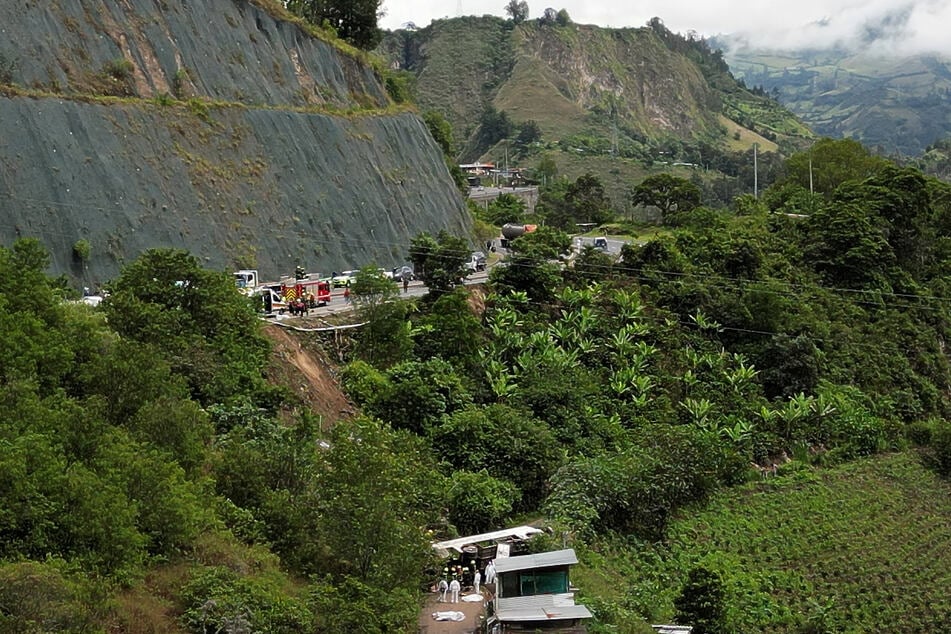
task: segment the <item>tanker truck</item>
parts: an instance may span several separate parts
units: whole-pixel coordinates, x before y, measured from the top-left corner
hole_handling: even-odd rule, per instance
[[[500,242],[503,248],[507,248],[509,241],[536,230],[537,225],[531,224],[522,224],[506,223],[501,227],[502,238]]]

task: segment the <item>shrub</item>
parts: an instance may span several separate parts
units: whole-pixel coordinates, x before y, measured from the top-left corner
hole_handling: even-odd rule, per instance
[[[106,73],[118,81],[124,81],[130,79],[134,71],[134,66],[132,62],[123,58],[119,58],[106,63],[103,68]]]
[[[484,470],[477,473],[463,471],[452,474],[449,492],[449,518],[461,534],[476,534],[497,526],[511,511],[520,494],[518,488],[512,483],[492,477]]]
[[[313,631],[313,617],[303,602],[285,596],[275,584],[256,579],[241,577],[226,568],[216,567],[199,570],[182,589],[182,601],[186,609],[181,620],[191,631],[204,632],[227,631],[239,631],[241,627],[263,634],[290,634],[306,631]]]
[[[932,440],[932,445],[937,468],[942,475],[951,477],[951,423],[944,421],[934,429]]]
[[[74,243],[72,250],[74,259],[82,263],[88,262],[91,254],[91,245],[89,241],[85,239],[81,239]]]

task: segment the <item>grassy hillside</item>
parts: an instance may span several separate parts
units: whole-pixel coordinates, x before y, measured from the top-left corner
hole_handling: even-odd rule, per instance
[[[602,596],[603,610],[628,608],[655,619],[671,619],[674,601],[687,570],[701,562],[722,574],[730,618],[740,632],[939,632],[951,627],[951,485],[923,467],[914,452],[874,457],[829,469],[813,471],[794,462],[780,470],[779,476],[722,492],[706,508],[673,522],[667,546],[648,546],[629,551],[615,543],[592,552],[573,580],[588,593]]]
[[[930,144],[951,134],[951,61],[932,56],[920,56],[908,58],[887,57],[838,51],[805,51],[782,53],[754,50],[741,50],[728,55],[732,71],[749,86],[758,86],[779,96],[782,102],[811,126],[817,133],[832,137],[851,137],[890,153],[919,155]]]
[[[616,164],[629,159],[647,165],[661,160],[692,161],[700,144],[724,151],[746,151],[758,142],[761,149],[792,148],[812,133],[788,112],[764,95],[753,93],[734,81],[719,53],[711,50],[705,42],[669,32],[659,20],[643,28],[611,29],[587,25],[550,23],[541,18],[518,24],[488,16],[440,20],[421,30],[389,33],[379,50],[392,65],[415,75],[417,101],[421,109],[440,111],[451,124],[460,161],[489,160],[532,167],[542,151],[556,152],[559,165],[571,156],[604,157],[615,165],[600,176],[622,167]],[[502,113],[511,125],[497,134],[486,133],[485,112]],[[528,142],[519,139],[526,123],[534,122],[542,135]]]

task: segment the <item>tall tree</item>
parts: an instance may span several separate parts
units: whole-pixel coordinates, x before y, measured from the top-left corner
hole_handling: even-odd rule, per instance
[[[413,263],[416,275],[422,279],[434,294],[447,291],[462,283],[468,273],[465,264],[470,255],[470,250],[465,240],[442,231],[435,238],[427,233],[423,233],[412,239],[409,251],[410,259]]]
[[[660,209],[666,221],[671,213],[690,211],[701,204],[701,190],[688,180],[668,174],[663,173],[648,177],[631,191],[630,200],[634,205],[652,206]]]
[[[565,201],[572,209],[576,222],[602,224],[611,220],[613,216],[610,200],[606,196],[603,185],[599,179],[589,172],[578,177],[576,181],[567,188],[565,195]]]
[[[529,8],[528,3],[524,0],[510,0],[505,7],[505,11],[516,25],[526,20],[529,16]]]
[[[405,303],[396,301],[398,293],[397,285],[373,266],[369,265],[360,270],[351,290],[354,303],[358,310],[361,318],[365,323],[358,334],[356,352],[359,357],[380,367],[388,367],[403,360],[413,348]]]

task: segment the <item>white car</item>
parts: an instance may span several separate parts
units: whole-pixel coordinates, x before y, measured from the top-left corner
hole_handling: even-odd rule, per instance
[[[331,283],[334,288],[349,287],[353,282],[357,273],[355,270],[347,270],[349,271],[344,271],[335,275],[331,278]]]

